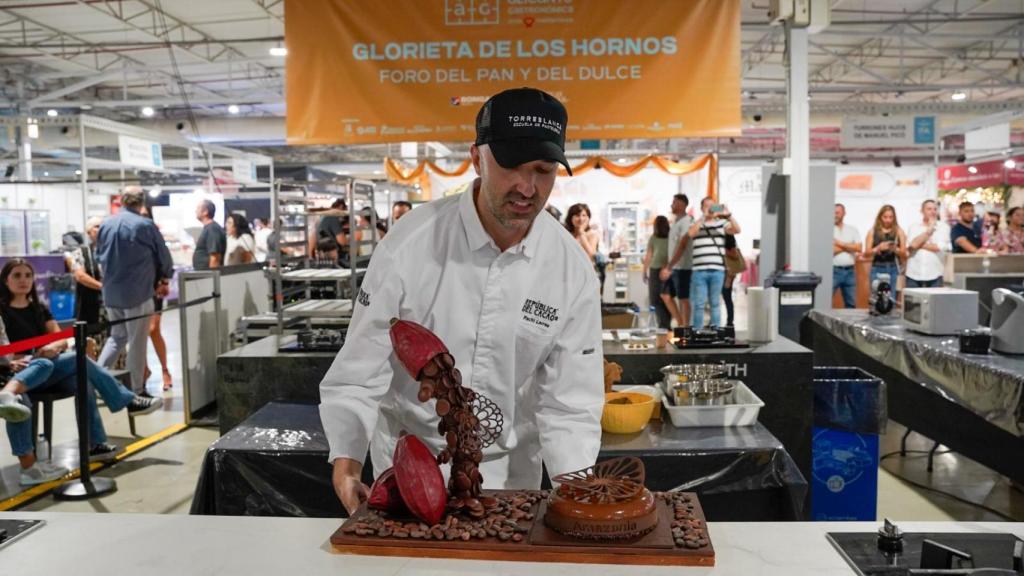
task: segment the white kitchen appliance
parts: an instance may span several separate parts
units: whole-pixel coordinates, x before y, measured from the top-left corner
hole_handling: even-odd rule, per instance
[[[999,288],[992,291],[992,298],[993,306],[991,316],[991,350],[998,352],[1012,354],[1024,354],[1024,296],[1013,291],[1003,288]]]
[[[904,292],[904,302],[903,319],[909,329],[932,335],[952,335],[964,330],[973,329],[978,326],[978,292],[951,288],[906,288]]]

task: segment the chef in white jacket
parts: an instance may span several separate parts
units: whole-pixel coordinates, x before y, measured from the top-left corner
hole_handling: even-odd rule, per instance
[[[351,513],[369,491],[359,478],[368,447],[376,474],[390,467],[396,441],[403,430],[421,437],[437,453],[444,443],[437,430],[434,402],[420,403],[417,398],[418,386],[397,361],[389,337],[389,320],[395,317],[420,323],[438,335],[450,351],[468,386],[494,401],[504,414],[504,428],[498,440],[486,449],[480,468],[486,489],[540,488],[542,460],[551,476],[593,465],[600,449],[603,378],[600,302],[596,274],[581,247],[544,208],[555,182],[559,162],[569,168],[563,152],[567,115],[560,101],[537,89],[524,88],[505,91],[489,99],[478,113],[471,158],[478,177],[464,193],[427,203],[404,216],[377,247],[356,301],[346,341],[320,385],[320,414],[330,447],[334,487],[343,505]]]

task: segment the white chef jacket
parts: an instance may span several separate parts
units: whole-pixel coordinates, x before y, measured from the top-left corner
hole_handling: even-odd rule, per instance
[[[391,466],[395,443],[402,430],[419,436],[437,453],[444,446],[432,400],[422,404],[417,398],[418,386],[398,361],[389,338],[389,321],[393,316],[420,323],[438,335],[454,357],[466,385],[495,402],[504,415],[504,429],[496,442],[485,450],[480,468],[486,489],[539,488],[542,460],[552,476],[594,464],[601,442],[600,420],[604,403],[600,302],[596,273],[579,244],[548,213],[539,213],[524,240],[502,253],[484,229],[474,206],[473,191],[427,203],[403,217],[376,248],[357,299],[345,343],[322,381],[320,413],[330,448],[329,462],[341,456],[363,462],[369,442],[374,470],[378,473]]]
[[[905,273],[908,278],[919,281],[930,281],[943,276],[945,268],[945,254],[951,250],[950,227],[946,223],[938,221],[933,232],[926,243],[935,243],[939,248],[939,252],[933,252],[922,248],[918,250],[908,259]],[[911,225],[907,237],[909,244],[913,239],[927,231],[927,226],[922,222],[917,222]]]

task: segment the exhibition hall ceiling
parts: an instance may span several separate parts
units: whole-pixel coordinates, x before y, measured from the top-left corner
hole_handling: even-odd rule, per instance
[[[59,1],[0,0],[0,114],[74,114],[80,111],[117,120],[176,123],[186,118],[186,98],[200,120],[231,119],[260,119],[275,126],[241,140],[276,146],[277,120],[284,116],[285,57],[270,54],[272,49],[284,46],[284,0],[93,0]],[[987,114],[1024,107],[1024,84],[1020,75],[1024,60],[1024,0],[832,0],[832,25],[810,38],[809,60],[812,113],[824,117],[877,112],[950,115]],[[764,120],[785,115],[784,29],[768,24],[768,0],[742,0],[742,90],[744,137]],[[386,146],[366,150],[368,157],[386,153]]]

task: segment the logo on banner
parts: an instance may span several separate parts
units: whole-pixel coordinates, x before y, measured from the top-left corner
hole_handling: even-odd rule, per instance
[[[914,140],[915,144],[930,144],[934,143],[934,129],[935,119],[932,115],[925,117],[914,117]]]
[[[445,25],[452,26],[491,25],[500,23],[500,0],[445,0]]]

